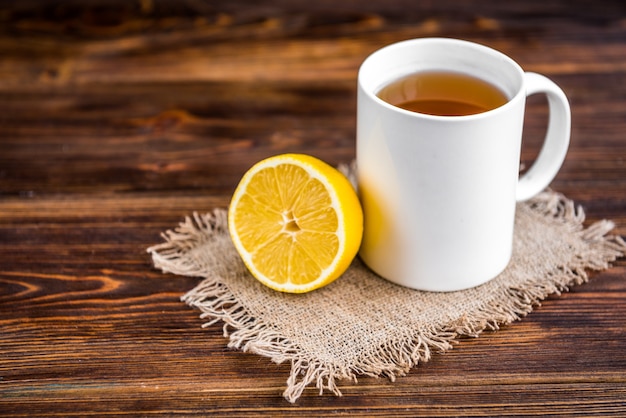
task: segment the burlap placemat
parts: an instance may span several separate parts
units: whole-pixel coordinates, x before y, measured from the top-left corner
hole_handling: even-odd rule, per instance
[[[283,294],[264,287],[249,274],[230,241],[225,210],[217,209],[211,213],[189,217],[177,228],[163,234],[165,242],[149,248],[155,266],[165,272],[204,278],[200,284],[181,298],[185,303],[200,310],[206,326],[223,320],[225,335],[231,338],[227,346],[269,357],[276,363],[291,362],[291,370],[284,397],[294,403],[309,384],[315,384],[321,393],[326,389],[340,396],[337,379],[356,379],[356,375],[396,377],[404,375],[419,362],[427,361],[433,352],[445,352],[461,336],[476,336],[485,329],[494,330],[527,314],[546,297],[588,280],[587,269],[601,270],[626,252],[626,244],[621,237],[605,235],[614,227],[611,221],[601,221],[583,229],[584,211],[562,195],[546,191],[531,201],[517,205],[513,258],[507,269],[495,279],[477,288],[451,293],[436,293],[417,291],[398,286],[380,278],[370,271],[357,258],[343,276],[328,286],[304,295]]]

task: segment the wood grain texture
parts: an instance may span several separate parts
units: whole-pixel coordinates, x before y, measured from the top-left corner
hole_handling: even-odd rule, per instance
[[[454,350],[436,357],[394,382],[369,377],[342,384],[341,398],[308,389],[295,406],[281,398],[290,365],[276,365],[264,358],[227,349],[220,324],[201,330],[198,314],[178,299],[199,280],[155,272],[145,248],[161,241],[159,233],[176,225],[186,215],[228,205],[230,195],[244,171],[259,159],[279,152],[307,152],[336,165],[354,159],[356,72],[361,61],[374,50],[394,41],[421,36],[457,37],[484,43],[507,53],[528,70],[544,73],[564,88],[572,105],[572,144],[566,161],[552,186],[585,207],[589,223],[605,218],[616,221],[614,233],[626,236],[626,3],[620,0],[531,0],[522,2],[388,1],[167,1],[41,1],[0,2],[0,416],[258,416],[600,416],[626,416],[626,261],[620,259],[611,270],[593,274],[590,282],[547,300],[524,320],[474,339],[463,339]],[[537,153],[545,126],[545,100],[531,97],[528,104],[522,161],[528,165]]]

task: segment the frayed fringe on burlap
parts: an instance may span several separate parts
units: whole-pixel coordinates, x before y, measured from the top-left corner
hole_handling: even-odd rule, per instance
[[[526,208],[561,223],[589,244],[589,251],[576,257],[566,266],[557,266],[548,278],[537,277],[513,287],[502,289],[495,302],[488,304],[453,321],[419,329],[399,340],[391,340],[375,351],[362,356],[349,365],[339,365],[308,357],[302,349],[279,333],[261,318],[254,317],[236,298],[219,272],[208,272],[203,269],[204,263],[199,263],[187,254],[208,241],[218,239],[229,240],[227,229],[226,211],[218,209],[209,214],[189,216],[176,230],[163,233],[164,243],[149,248],[156,268],[176,274],[207,278],[182,297],[182,301],[202,312],[201,319],[208,319],[203,328],[222,320],[224,336],[229,337],[229,347],[266,356],[276,363],[291,362],[291,372],[283,395],[290,402],[295,402],[309,384],[315,384],[321,394],[327,390],[341,397],[336,381],[345,379],[356,382],[358,375],[389,378],[393,381],[398,376],[403,376],[420,362],[428,361],[433,352],[444,352],[452,348],[460,336],[477,336],[485,330],[497,330],[501,325],[510,323],[528,314],[550,294],[559,294],[573,285],[588,281],[587,269],[601,270],[609,267],[609,263],[626,254],[626,242],[619,236],[607,235],[614,226],[613,222],[604,220],[583,229],[584,211],[560,194],[547,191],[525,204]],[[221,258],[225,254],[203,254],[204,257]]]
[[[309,385],[314,384],[321,396],[327,390],[338,396],[343,396],[336,381],[345,380],[357,383],[357,376],[385,377],[393,381],[399,376],[405,376],[417,363],[428,361],[434,351],[442,353],[450,349],[458,334],[454,331],[434,328],[417,330],[414,335],[403,341],[389,341],[373,355],[357,359],[349,368],[308,357],[302,349],[274,330],[270,325],[249,314],[245,307],[239,304],[227,286],[217,280],[204,280],[201,284],[183,296],[181,300],[190,306],[200,310],[202,319],[211,318],[201,326],[208,327],[220,321],[224,322],[223,335],[229,338],[228,347],[264,356],[279,364],[290,362],[291,370],[283,396],[290,402],[295,403]]]

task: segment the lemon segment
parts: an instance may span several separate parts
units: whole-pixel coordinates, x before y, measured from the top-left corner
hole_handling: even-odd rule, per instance
[[[346,177],[333,167],[314,157],[302,154],[282,154],[261,161],[253,166],[242,178],[234,194],[229,207],[228,220],[229,231],[234,245],[248,269],[255,278],[269,287],[282,292],[303,293],[325,286],[340,276],[349,266],[359,249],[363,231],[363,213],[357,194]]]

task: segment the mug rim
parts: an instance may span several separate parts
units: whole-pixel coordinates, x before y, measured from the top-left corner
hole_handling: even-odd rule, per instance
[[[358,88],[377,104],[383,106],[389,110],[411,117],[451,122],[485,118],[505,111],[516,103],[521,97],[525,97],[525,89],[524,72],[520,65],[509,56],[491,47],[475,42],[455,38],[437,37],[425,37],[404,40],[383,46],[366,57],[358,69]],[[374,88],[365,88],[363,80],[363,75],[369,65],[382,55],[396,49],[413,47],[417,44],[430,44],[454,45],[473,49],[492,56],[509,65],[519,79],[519,85],[512,96],[507,98],[507,102],[502,105],[484,112],[474,114],[457,116],[428,114],[407,110],[391,104],[378,97]],[[386,85],[398,78],[390,78],[381,84]],[[439,68],[443,70],[460,72],[452,68]],[[489,80],[484,80],[492,84],[496,84]],[[405,72],[404,76],[412,73]]]

